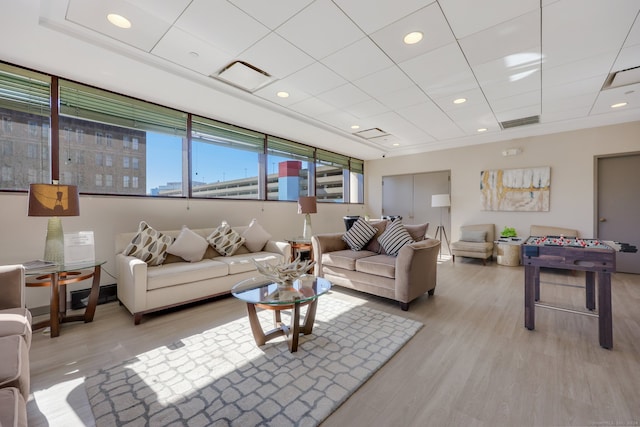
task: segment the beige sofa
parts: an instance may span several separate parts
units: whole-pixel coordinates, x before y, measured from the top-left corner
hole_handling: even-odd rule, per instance
[[[0,426],[27,426],[26,402],[30,394],[29,350],[32,336],[31,325],[32,315],[25,306],[24,292],[25,284],[25,273],[23,265],[0,266],[0,330],[0,382]]]
[[[312,240],[314,256],[316,262],[315,275],[329,280],[332,284],[398,301],[403,311],[408,310],[410,302],[426,293],[433,295],[436,287],[437,259],[441,241],[429,238],[402,246],[397,256],[392,256],[365,249],[357,251],[351,249],[342,238],[345,232],[313,235]]]
[[[289,261],[291,256],[291,247],[289,243],[268,240],[262,249],[256,252],[250,252],[244,245],[231,256],[222,256],[209,246],[202,260],[195,262],[188,262],[177,256],[169,255],[161,265],[151,266],[140,259],[122,254],[137,232],[117,234],[115,243],[116,257],[117,295],[119,300],[134,316],[134,324],[139,324],[143,315],[149,313],[229,293],[234,284],[242,280],[256,275],[256,267],[253,260],[274,264]],[[213,232],[214,228],[191,230],[205,238]],[[159,231],[174,238],[180,234],[181,230]],[[247,226],[231,227],[241,235],[248,227]]]

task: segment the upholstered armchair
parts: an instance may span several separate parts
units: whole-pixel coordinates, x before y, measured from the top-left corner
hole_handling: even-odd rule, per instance
[[[479,224],[475,225],[469,225],[461,226],[460,231],[460,240],[452,243],[451,246],[452,259],[455,263],[455,257],[458,256],[482,259],[484,265],[486,265],[486,260],[493,258],[493,252],[495,236],[495,229],[494,224]]]
[[[0,266],[0,359],[2,363],[0,367],[0,425],[27,425],[26,402],[29,396],[30,386],[29,361],[29,349],[31,342],[31,314],[25,306],[24,290],[25,286],[25,273],[23,265]]]

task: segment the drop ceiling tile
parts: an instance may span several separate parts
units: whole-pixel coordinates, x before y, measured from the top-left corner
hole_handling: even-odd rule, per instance
[[[541,114],[541,107],[538,103],[538,105],[534,105],[522,107],[517,109],[508,110],[500,113],[494,113],[498,121],[501,122],[513,120],[539,115]]]
[[[311,97],[311,95],[299,89],[293,89],[292,84],[285,79],[276,81],[254,92],[255,95],[279,105],[286,106],[300,102]],[[290,95],[286,98],[282,98],[277,95],[280,92],[286,92]]]
[[[125,1],[120,1],[111,4],[98,0],[74,0],[69,2],[65,17],[67,21],[75,23],[83,27],[142,50],[149,52],[166,31],[170,28],[172,21],[168,20],[161,16],[154,14],[150,14],[145,10]],[[132,24],[131,28],[127,29],[118,28],[107,21],[106,14],[116,12],[128,18]]]
[[[624,44],[624,47],[628,47],[640,44],[640,20],[636,19],[636,20],[633,25],[629,32]]]
[[[576,119],[582,118],[588,115],[591,108],[590,106],[586,107],[581,107],[568,110],[548,112],[543,111],[543,113],[540,118],[540,123],[548,123],[559,122]]]
[[[475,88],[458,92],[454,94],[433,98],[434,102],[444,111],[453,111],[466,108],[477,105],[486,105],[486,100],[481,90],[476,86]],[[453,101],[460,98],[466,99],[466,102],[459,104],[455,104]]]
[[[368,38],[365,37],[352,44],[328,56],[321,60],[322,63],[346,79],[352,81],[389,67],[393,65],[392,61]]]
[[[418,10],[430,4],[434,3],[434,0],[414,0],[392,1],[377,1],[374,7],[370,0],[335,0],[335,3],[350,16],[359,27],[369,34]]]
[[[122,3],[135,4],[135,6],[143,10],[148,14],[154,15],[169,22],[174,22],[191,2],[191,0],[121,0]],[[109,7],[113,7],[119,1],[112,1],[109,2]],[[98,0],[100,3],[106,3],[103,1]],[[78,1],[78,0],[71,0],[71,2]],[[86,0],[81,0],[79,1],[86,2]]]
[[[321,59],[330,54],[349,45],[363,37],[364,33],[336,6],[330,0],[316,0],[316,1],[276,29],[276,32],[316,59]]]
[[[317,117],[335,110],[335,107],[315,97],[311,97],[295,104],[290,105],[288,108],[292,110],[313,118]]]
[[[433,103],[429,102],[416,105],[397,111],[400,115],[436,139],[449,139],[464,136],[464,132],[445,114]]]
[[[529,58],[533,57],[536,61],[540,61],[540,10],[535,10],[459,40],[462,50],[465,54],[467,60],[471,66],[491,61],[503,57],[510,58],[511,62],[520,61],[525,57]]]
[[[430,96],[436,97],[440,97],[461,91],[472,89],[477,86],[473,75],[457,43],[453,43],[429,52],[399,64],[400,68]]]
[[[327,113],[317,116],[318,120],[330,125],[340,130],[345,131],[351,133],[352,131],[351,127],[353,124],[358,122],[358,119],[352,115],[344,111],[338,110],[334,110]]]
[[[235,56],[239,54],[268,34],[269,29],[236,7],[224,0],[194,0],[174,25],[186,32],[194,35],[210,44]]]
[[[407,77],[405,73],[396,66],[392,66],[352,82],[359,88],[373,97],[380,95],[415,86],[413,82]]]
[[[543,88],[565,84],[580,80],[608,74],[611,70],[611,65],[617,52],[612,51],[607,53],[589,57],[576,61],[553,66],[545,60],[543,64],[542,80]]]
[[[371,37],[375,42],[394,62],[399,63],[456,41],[437,2],[432,4],[373,33]],[[409,46],[403,42],[404,36],[413,31],[421,31],[424,36],[423,41]]]
[[[301,70],[300,70],[286,78],[296,87],[303,88],[307,92],[314,95],[339,87],[347,83],[346,80],[319,62],[315,62]]]
[[[583,95],[590,95],[593,99],[603,86],[603,82],[607,79],[607,74],[602,75],[586,79],[578,80],[555,86],[544,86],[542,92],[542,99],[544,104],[560,102],[565,98],[573,97]]]
[[[262,39],[241,54],[238,59],[245,61],[268,73],[276,78],[283,78],[313,63],[314,59],[275,33],[271,33]]]
[[[350,113],[356,117],[360,119],[378,115],[383,113],[389,111],[389,108],[378,101],[374,99],[370,99],[344,108],[344,110]]]
[[[635,116],[640,118],[640,83],[605,90],[600,92],[589,115],[600,114],[605,114],[614,113],[618,111],[624,111],[633,109],[639,113]],[[628,102],[627,106],[615,109],[611,108],[611,105],[622,102]]]
[[[340,108],[355,104],[369,99],[368,95],[366,94],[355,86],[349,83],[322,93],[317,96],[319,98],[330,104],[335,106],[336,108]]]
[[[376,99],[391,109],[396,110],[418,104],[428,102],[431,100],[420,89],[414,86],[408,88],[402,89],[396,91],[383,94],[377,96]]]
[[[499,99],[509,97],[534,91],[540,92],[540,73],[537,71],[527,76],[511,81],[507,80],[497,81],[490,84],[482,85],[482,89],[490,104]]]
[[[640,66],[640,44],[636,44],[625,48],[621,51],[619,55],[614,64],[612,71],[618,71],[636,67]]]
[[[311,3],[314,0],[272,0],[266,1],[244,0],[229,0],[229,1],[260,22],[269,28],[273,30]]]
[[[611,50],[611,46],[620,46],[624,41],[638,12],[638,2],[631,0],[613,0],[608,2],[572,0],[565,0],[549,5],[543,9],[542,30],[546,40],[553,40],[553,43],[545,43],[543,38],[543,48],[546,59],[550,60],[553,65],[575,61]]]
[[[195,71],[201,74],[208,76],[228,64],[234,58],[231,55],[187,33],[180,29],[172,27],[155,46],[151,52],[154,55],[167,60],[175,64]]]
[[[492,100],[491,103],[491,108],[496,115],[507,111],[512,110],[530,107],[535,107],[539,109],[542,101],[541,98],[540,90],[535,90],[533,91],[521,93],[515,96],[510,96]]]
[[[561,97],[549,97],[543,96],[542,113],[542,117],[548,117],[549,114],[554,114],[559,112],[574,111],[581,110],[586,116],[597,98],[597,93],[588,93],[585,94]]]
[[[456,37],[460,39],[503,22],[527,13],[540,8],[539,0],[491,0],[487,1],[463,0],[438,0]]]
[[[467,106],[454,110],[447,111],[446,114],[450,119],[456,123],[463,121],[475,120],[476,117],[490,115],[495,122],[495,118],[491,109],[487,103],[480,103],[475,105]]]

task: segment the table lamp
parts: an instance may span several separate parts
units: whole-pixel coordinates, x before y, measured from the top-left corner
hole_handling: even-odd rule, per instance
[[[60,217],[65,216],[79,216],[79,198],[77,186],[70,185],[50,184],[31,184],[29,189],[28,216],[36,216],[49,217],[45,247],[44,260],[54,262],[60,264],[64,264],[64,237],[62,225]]]
[[[303,196],[299,198],[298,205],[298,214],[305,214],[304,226],[303,233],[303,239],[310,240],[313,233],[312,232],[310,213],[317,213],[316,196]]]

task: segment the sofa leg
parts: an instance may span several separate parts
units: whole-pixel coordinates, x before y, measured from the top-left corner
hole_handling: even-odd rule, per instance
[[[139,325],[142,319],[143,314],[141,313],[135,313],[134,316],[134,325]]]
[[[403,311],[408,311],[409,307],[409,303],[400,302],[400,306]]]
[[[452,262],[455,263],[455,255],[452,255]]]
[[[435,292],[435,289],[432,289],[428,291],[428,295],[431,296],[433,296]]]

